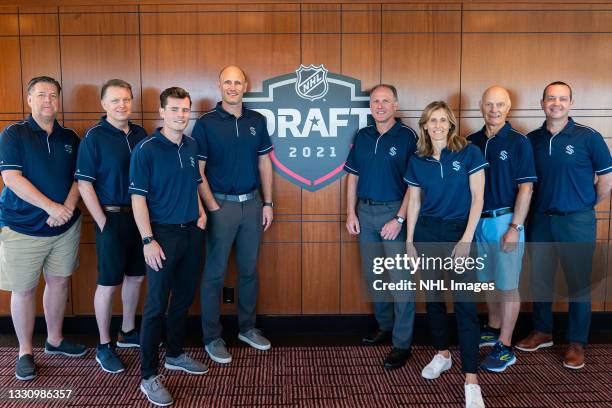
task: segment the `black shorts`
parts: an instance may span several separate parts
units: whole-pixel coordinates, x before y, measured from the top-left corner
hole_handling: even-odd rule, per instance
[[[141,238],[134,219],[132,212],[105,212],[107,220],[102,233],[96,223],[96,248],[98,272],[97,284],[104,286],[116,286],[121,284],[124,276],[144,276],[146,271]]]

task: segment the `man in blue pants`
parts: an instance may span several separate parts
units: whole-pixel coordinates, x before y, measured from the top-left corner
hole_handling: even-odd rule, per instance
[[[483,211],[475,235],[479,256],[487,258],[486,268],[477,272],[479,280],[485,282],[494,281],[496,291],[487,291],[488,325],[481,332],[480,346],[493,346],[492,350],[482,363],[481,367],[490,371],[501,372],[517,360],[511,345],[513,332],[520,308],[520,299],[518,288],[524,250],[524,222],[528,212],[534,183],[536,179],[533,154],[530,142],[526,137],[514,129],[506,119],[511,107],[510,95],[507,90],[499,86],[491,86],[483,94],[480,105],[485,124],[482,129],[468,136],[468,140],[480,148],[490,166],[485,171],[486,177],[484,203]]]

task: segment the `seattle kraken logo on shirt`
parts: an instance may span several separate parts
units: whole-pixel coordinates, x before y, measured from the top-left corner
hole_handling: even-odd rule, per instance
[[[397,152],[397,150],[395,146],[392,146],[389,150],[389,155],[391,156],[395,156]]]
[[[71,145],[67,144],[63,147],[65,147],[65,151],[70,154],[71,154],[73,150]]]
[[[254,136],[256,135],[256,131],[254,127],[250,127],[250,129],[249,129],[251,134]]]
[[[195,162],[194,157],[190,157],[190,163],[192,167],[195,167]]]
[[[572,145],[567,145],[565,151],[568,155],[570,155],[574,154],[574,146]]]
[[[503,150],[500,153],[499,159],[504,160],[504,161],[507,160],[508,156],[508,155],[507,151]]]
[[[356,132],[367,125],[370,114],[368,94],[361,91],[362,87],[359,80],[346,76],[330,72],[322,65],[299,66],[293,72],[263,80],[262,92],[252,92],[245,94],[243,100],[248,108],[257,111],[265,117],[268,131],[275,149],[269,153],[276,172],[295,185],[312,192],[338,181],[343,174],[343,168]],[[392,151],[387,147],[388,154],[393,155]],[[255,125],[255,129],[259,135],[260,130]],[[396,158],[400,152],[396,149]]]
[[[459,171],[461,166],[460,167],[460,162],[458,161],[453,161],[452,163],[452,167],[454,171]]]

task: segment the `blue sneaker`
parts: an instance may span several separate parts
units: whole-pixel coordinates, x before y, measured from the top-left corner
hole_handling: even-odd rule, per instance
[[[480,367],[486,370],[494,372],[502,372],[509,366],[516,362],[516,357],[513,348],[505,346],[502,342],[497,342],[494,346],[492,350],[485,358],[482,363]]]
[[[493,331],[487,326],[481,330],[480,335],[479,348],[486,347],[490,347],[495,345],[498,341],[498,333],[497,333]]]

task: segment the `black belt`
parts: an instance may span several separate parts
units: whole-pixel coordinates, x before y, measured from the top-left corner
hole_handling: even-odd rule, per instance
[[[184,228],[188,228],[197,225],[196,221],[190,221],[190,222],[179,224],[172,224],[158,223],[155,225],[163,227]]]
[[[367,205],[377,206],[378,205],[395,205],[401,203],[401,201],[379,201],[368,199],[360,199],[360,203],[361,202]]]
[[[481,215],[481,218],[495,218],[504,215],[509,214],[513,212],[513,208],[503,208],[501,209],[495,210],[491,210],[483,211]]]
[[[104,211],[114,213],[131,213],[132,211],[132,207],[128,206],[120,206],[106,205],[108,206],[103,206]]]
[[[217,193],[213,193],[213,196],[218,199],[223,200],[235,202],[243,202],[248,201],[256,197],[256,190],[249,193],[237,195],[225,194]]]
[[[586,207],[579,210],[571,211],[566,211],[548,210],[544,212],[545,215],[552,216],[565,216],[583,212],[590,211],[594,208],[591,207]]]

